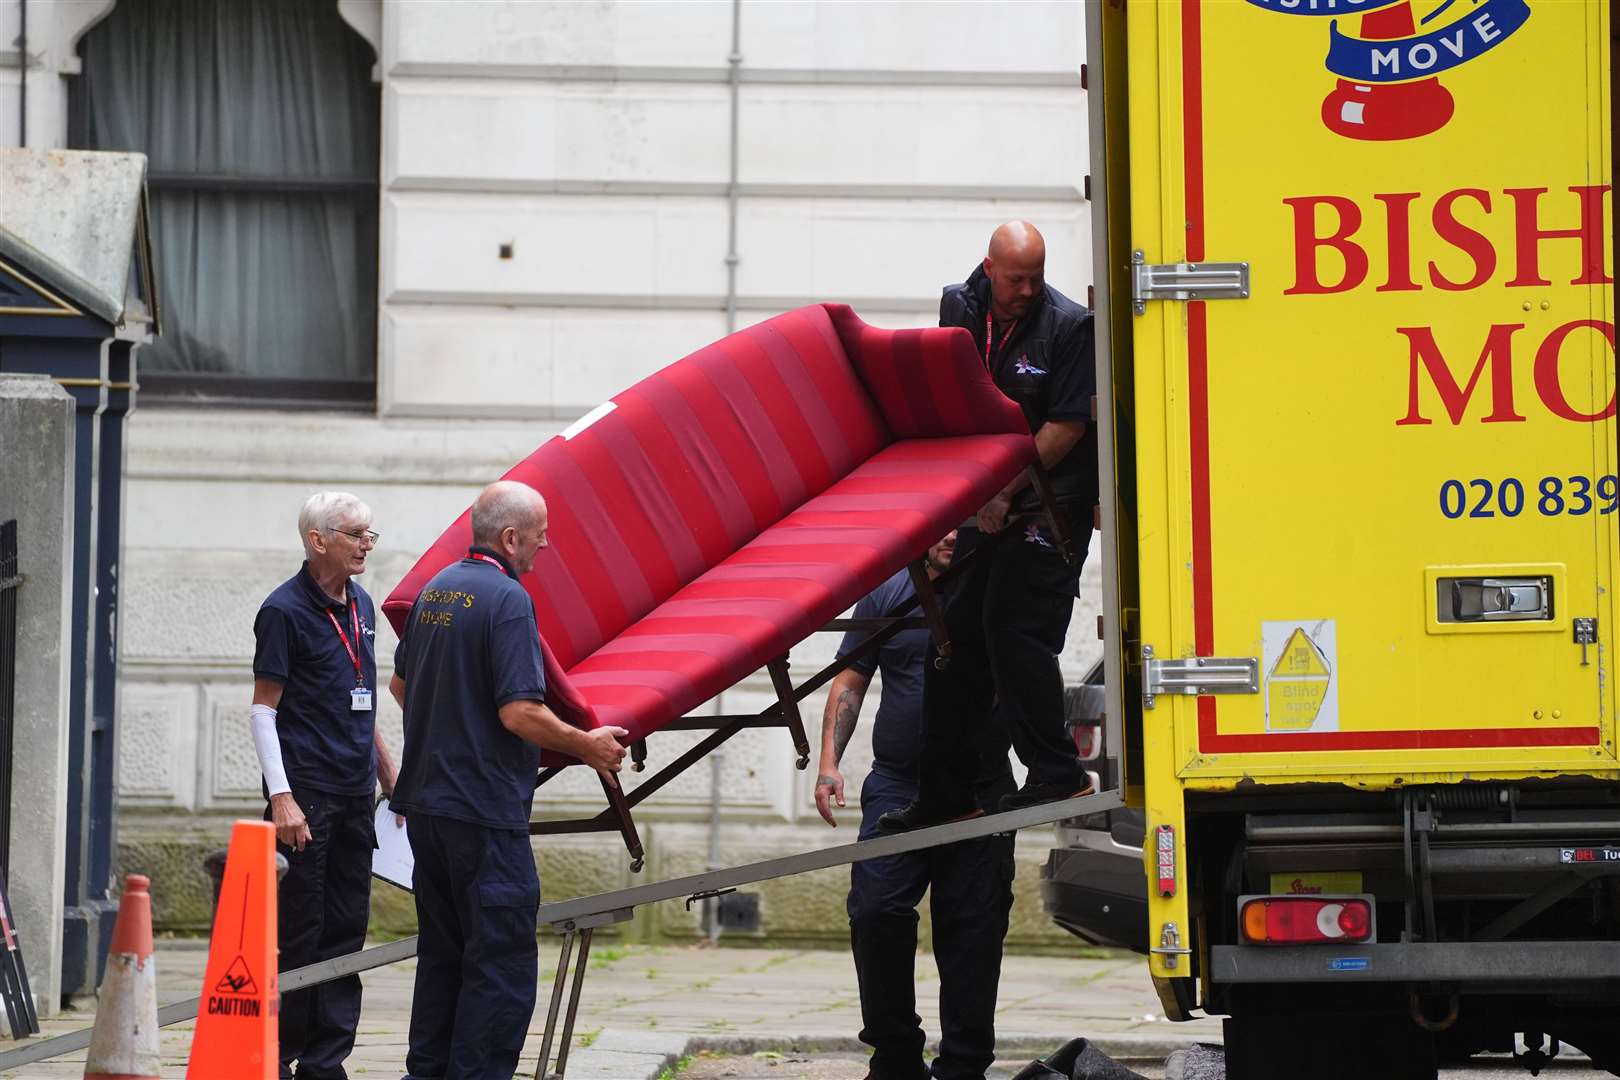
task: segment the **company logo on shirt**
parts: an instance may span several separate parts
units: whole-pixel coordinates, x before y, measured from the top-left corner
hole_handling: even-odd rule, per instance
[[[1016,374],[1024,374],[1038,376],[1042,376],[1047,374],[1046,370],[1037,366],[1030,362],[1026,354],[1020,356],[1016,362],[1014,370]]]
[[[1024,538],[1025,542],[1033,543],[1046,548],[1052,548],[1053,544],[1045,535],[1038,523],[1030,522],[1026,524]]]

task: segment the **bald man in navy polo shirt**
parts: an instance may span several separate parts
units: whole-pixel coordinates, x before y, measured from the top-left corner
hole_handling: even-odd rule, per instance
[[[541,748],[564,752],[604,773],[617,772],[624,755],[622,727],[576,730],[547,708],[543,662],[533,603],[518,578],[532,569],[537,553],[547,546],[547,509],[543,497],[523,483],[502,481],[485,488],[471,510],[473,545],[465,558],[441,570],[417,595],[397,651],[391,689],[405,709],[405,749],[392,806],[405,814],[414,861],[413,887],[419,926],[418,958],[406,1066],[408,1079],[511,1080],[535,1004],[539,884],[528,829]]]
[[[368,926],[373,835],[372,797],[379,781],[385,793],[393,788],[395,768],[375,723],[375,615],[372,600],[357,581],[378,538],[368,506],[344,491],[311,495],[299,513],[299,530],[306,556],[302,569],[266,598],[255,619],[254,692],[251,723],[268,805],[264,817],[276,826],[278,846],[290,865],[279,890],[278,936],[282,969],[295,968],[360,950]],[[279,1013],[280,1076],[305,1080],[343,1080],[360,1013],[362,991],[359,976],[349,976],[310,989],[284,994]]]

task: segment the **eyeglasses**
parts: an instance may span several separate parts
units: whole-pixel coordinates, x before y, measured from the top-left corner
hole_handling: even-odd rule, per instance
[[[380,539],[380,534],[369,529],[351,532],[344,530],[331,528],[324,530],[330,533],[344,535],[354,540],[358,543],[364,543],[369,542],[372,546],[376,546]]]

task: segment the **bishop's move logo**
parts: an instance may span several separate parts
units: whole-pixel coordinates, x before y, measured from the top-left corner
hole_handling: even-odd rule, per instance
[[[1425,0],[1430,8],[1420,17],[1414,14],[1414,0],[1247,0],[1258,7],[1288,15],[1331,17],[1326,67],[1339,81],[1322,103],[1322,120],[1328,129],[1347,138],[1374,141],[1404,140],[1429,135],[1441,129],[1455,113],[1456,101],[1437,76],[1480,57],[1510,38],[1531,16],[1525,0]],[[1354,36],[1341,32],[1339,17],[1360,16]]]

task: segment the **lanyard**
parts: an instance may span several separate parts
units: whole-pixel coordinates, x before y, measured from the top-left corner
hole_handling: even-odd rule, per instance
[[[332,623],[355,668],[357,686],[364,686],[361,660],[357,651],[360,635],[356,603],[352,597],[350,603],[351,626],[355,636],[355,643],[351,644],[349,638],[328,607],[325,612]]]
[[[985,346],[985,364],[987,369],[991,369],[993,321],[993,315],[988,310],[986,315]],[[1018,326],[1019,320],[1015,319],[1008,326],[999,343],[995,345],[995,354],[999,355]]]
[[[496,567],[504,574],[506,574],[506,569],[499,561],[492,557],[479,552],[469,552],[468,557],[474,559],[482,561]]]

